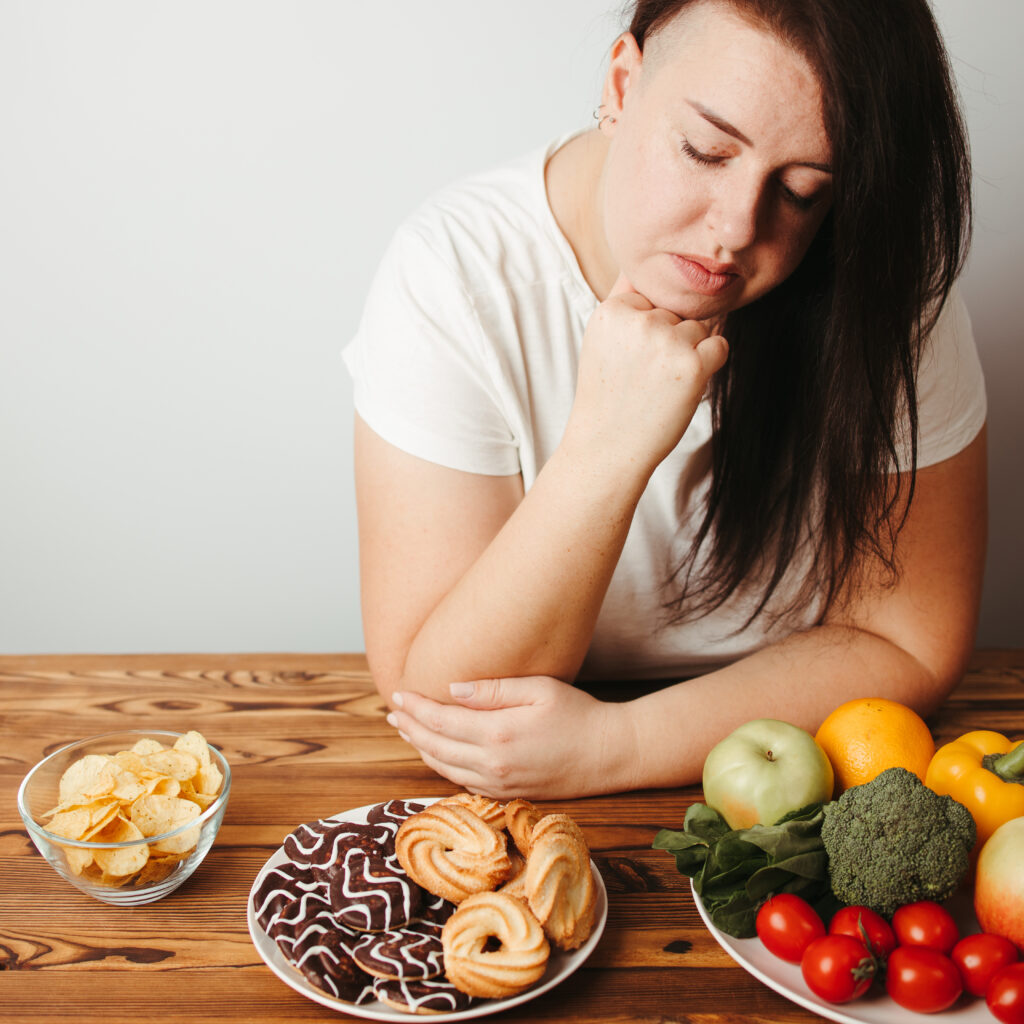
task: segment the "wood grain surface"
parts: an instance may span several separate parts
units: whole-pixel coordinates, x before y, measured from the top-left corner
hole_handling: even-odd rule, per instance
[[[434,775],[388,725],[362,655],[175,655],[0,657],[0,1021],[103,1021],[112,1024],[164,1021],[328,1021],[348,1018],[294,993],[269,971],[250,942],[246,926],[246,898],[256,873],[295,824],[392,797],[437,796],[455,791],[452,785]],[[16,811],[16,791],[23,776],[41,757],[67,742],[100,733],[135,727],[176,730],[200,729],[232,765],[233,784],[224,824],[207,859],[181,888],[157,904],[116,909],[85,896],[59,878],[33,847]],[[630,1022],[789,1022],[821,1019],[774,993],[733,963],[705,930],[671,856],[649,847],[659,827],[680,827],[686,807],[701,795],[695,788],[640,792],[542,805],[572,814],[584,829],[609,893],[609,920],[604,936],[587,965],[555,990],[499,1016],[501,1021]],[[974,727],[1024,735],[1024,651],[977,652],[969,674],[929,724],[940,744]]]

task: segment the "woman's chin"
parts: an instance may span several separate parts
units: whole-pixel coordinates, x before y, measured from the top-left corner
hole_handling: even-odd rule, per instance
[[[661,302],[648,296],[653,305],[671,312],[682,320],[694,320],[720,323],[737,304],[718,297],[712,298],[704,296],[682,296],[667,294]]]

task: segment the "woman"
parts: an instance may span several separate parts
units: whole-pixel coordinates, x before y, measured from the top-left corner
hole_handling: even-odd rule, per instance
[[[470,180],[436,196],[400,229],[375,281],[357,338],[346,352],[356,393],[356,474],[366,646],[374,679],[393,709],[389,719],[431,767],[460,786],[502,797],[555,798],[696,781],[709,747],[748,718],[779,717],[812,730],[834,706],[858,696],[883,694],[927,713],[960,678],[973,644],[985,543],[985,394],[965,312],[953,288],[969,234],[969,163],[945,55],[925,0],[699,0],[640,3],[611,51],[597,128],[560,141],[529,160]],[[572,685],[576,679],[645,677],[675,680],[650,694],[619,703],[601,703]]]

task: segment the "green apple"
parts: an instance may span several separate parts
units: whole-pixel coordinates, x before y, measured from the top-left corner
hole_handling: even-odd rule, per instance
[[[720,814],[732,829],[747,828],[755,824],[773,825],[786,814],[813,803],[824,803],[831,799],[834,782],[833,770],[827,756],[810,733],[789,723],[773,719],[758,719],[745,723],[716,745],[707,756],[703,770],[704,801]]]

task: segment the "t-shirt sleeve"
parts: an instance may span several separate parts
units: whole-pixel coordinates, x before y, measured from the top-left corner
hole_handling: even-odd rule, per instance
[[[341,353],[353,380],[355,410],[374,432],[391,444],[419,458],[462,471],[490,475],[511,475],[520,472],[518,445],[503,409],[495,370],[496,358],[488,350],[474,308],[458,271],[424,230],[410,223],[400,227],[383,258],[371,286],[356,335]]]
[[[919,368],[917,385],[919,422],[918,467],[935,464],[960,452],[976,437],[984,424],[987,411],[985,384],[969,316],[958,286],[954,286],[926,343]]]

